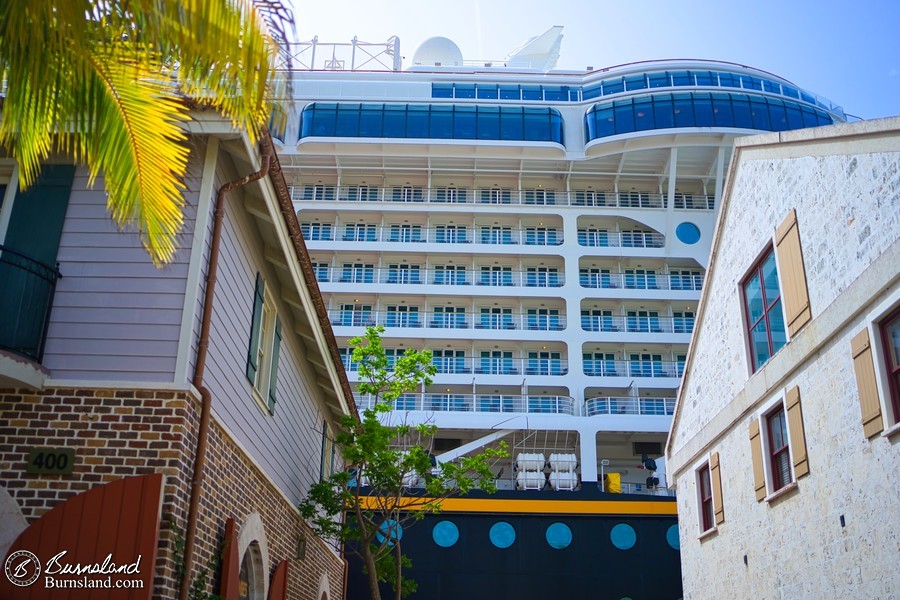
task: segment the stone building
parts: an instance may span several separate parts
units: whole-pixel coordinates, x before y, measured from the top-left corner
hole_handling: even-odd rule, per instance
[[[0,555],[21,548],[36,553],[47,571],[48,557],[65,550],[80,563],[101,563],[108,552],[117,564],[131,563],[139,553],[144,597],[173,598],[178,595],[179,565],[189,546],[194,547],[191,578],[227,598],[342,598],[345,566],[339,550],[313,535],[296,511],[297,502],[335,461],[325,433],[355,407],[278,162],[268,137],[258,148],[226,121],[199,113],[186,183],[186,221],[174,261],[160,270],[153,266],[136,233],[118,232],[108,216],[103,186],[89,187],[86,170],[67,164],[46,165],[36,185],[19,191],[13,160],[0,162],[4,190],[0,224]],[[27,588],[0,576],[0,598],[43,597],[43,577]],[[220,241],[216,242],[216,206],[221,200]],[[193,545],[189,522],[192,504],[197,518]],[[202,473],[195,468],[199,448],[205,448]],[[216,264],[215,287],[210,284],[210,264]],[[241,184],[225,186],[251,173],[257,174]]]
[[[677,488],[685,598],[891,598],[900,590],[897,550],[900,537],[900,389],[898,375],[900,316],[900,117],[740,138],[730,166],[695,332],[666,450],[669,479]]]

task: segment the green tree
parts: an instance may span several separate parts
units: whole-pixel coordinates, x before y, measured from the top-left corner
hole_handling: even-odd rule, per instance
[[[272,98],[276,91],[274,72],[279,39],[285,39],[285,26],[292,25],[292,15],[276,0],[15,0],[0,1],[0,79],[6,86],[0,121],[0,141],[19,163],[19,184],[24,188],[35,180],[42,162],[52,154],[63,154],[88,167],[91,183],[102,171],[108,196],[108,210],[120,227],[135,227],[155,264],[170,262],[176,249],[175,240],[183,222],[184,184],[188,155],[186,126],[190,107],[208,107],[220,112],[254,140],[272,113]]]
[[[319,535],[344,543],[362,559],[373,600],[380,600],[379,581],[389,582],[399,599],[415,590],[415,582],[402,576],[403,568],[412,563],[402,552],[402,530],[415,521],[440,511],[442,501],[452,495],[466,493],[475,487],[491,492],[496,490],[490,462],[508,456],[504,445],[434,467],[431,452],[437,426],[430,424],[392,423],[394,402],[404,393],[416,390],[423,384],[429,384],[436,369],[431,363],[432,352],[408,350],[391,365],[380,339],[384,327],[367,327],[365,335],[351,340],[353,362],[358,365],[360,392],[374,398],[374,407],[363,410],[361,418],[345,415],[334,441],[340,448],[344,469],[313,485],[308,495],[300,505],[300,511]],[[419,481],[424,488],[410,489],[414,481]]]

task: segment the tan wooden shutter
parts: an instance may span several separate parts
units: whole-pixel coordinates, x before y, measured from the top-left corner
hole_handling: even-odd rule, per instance
[[[883,431],[883,423],[881,407],[876,382],[874,364],[868,329],[864,329],[851,339],[852,354],[862,416],[863,427],[866,438],[870,438]]]
[[[763,462],[759,422],[756,418],[750,422],[750,433],[751,453],[753,469],[754,483],[757,501],[763,500],[766,495],[766,488],[765,475],[763,467]]]
[[[801,246],[797,222],[796,211],[792,209],[785,220],[778,228],[776,232],[776,251],[783,289],[782,295],[789,334],[793,337],[811,318],[810,306]]]
[[[809,468],[806,447],[799,388],[795,386],[786,393],[786,400],[789,438],[790,438],[790,453],[793,459],[794,475],[796,479],[809,474]]]
[[[714,515],[714,519],[716,526],[725,521],[724,515],[720,466],[718,452],[711,453],[709,464],[710,468]]]

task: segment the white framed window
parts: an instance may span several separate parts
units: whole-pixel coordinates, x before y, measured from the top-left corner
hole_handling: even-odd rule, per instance
[[[900,432],[900,292],[896,292],[892,298],[882,303],[867,315],[864,322],[865,326],[854,334],[851,340],[851,352],[864,434],[868,440],[878,435],[893,436]]]
[[[795,481],[809,473],[809,468],[799,388],[795,385],[763,408],[750,424],[750,437],[755,489],[757,501],[770,500],[795,487]]]
[[[267,286],[261,274],[257,273],[251,322],[250,336],[246,369],[246,375],[252,386],[252,394],[257,403],[270,414],[274,414],[277,392],[278,365],[282,338],[282,329],[272,293],[267,293]]]

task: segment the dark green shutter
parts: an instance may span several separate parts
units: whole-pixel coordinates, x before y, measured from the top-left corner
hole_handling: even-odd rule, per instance
[[[258,368],[257,361],[260,338],[260,333],[261,319],[264,301],[265,285],[264,281],[260,273],[257,273],[252,317],[250,343],[247,360],[246,375],[252,385],[256,380],[256,376]]]
[[[282,339],[282,329],[280,319],[276,318],[274,337],[271,360],[271,371],[268,395],[268,406],[270,414],[274,414],[276,400],[277,382],[277,377],[280,351],[280,347]]]

